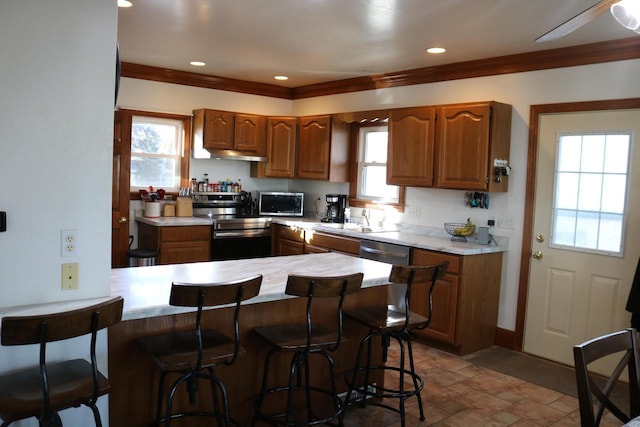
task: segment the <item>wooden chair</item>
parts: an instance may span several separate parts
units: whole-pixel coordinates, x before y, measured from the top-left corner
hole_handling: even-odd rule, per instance
[[[256,410],[252,425],[261,420],[273,425],[314,425],[326,423],[338,417],[339,425],[343,425],[342,419],[343,403],[336,393],[334,361],[329,353],[336,351],[340,344],[344,340],[342,328],[343,322],[342,307],[345,296],[357,292],[361,287],[363,276],[362,272],[350,275],[330,277],[315,277],[291,275],[288,277],[285,294],[307,298],[306,323],[269,326],[254,329],[255,333],[269,344],[270,348],[265,360],[261,392],[256,402]],[[313,322],[312,315],[313,301],[318,298],[336,298],[337,327],[333,329]],[[276,353],[293,353],[290,365],[288,384],[267,388],[271,367],[271,359]],[[320,369],[309,364],[311,354],[321,355],[328,363],[329,369],[328,375],[331,385],[331,390],[312,384],[311,372]],[[286,393],[286,405],[285,410],[267,414],[263,409],[263,403],[268,396],[276,396]],[[324,405],[327,401],[332,408],[325,410]]]
[[[102,426],[100,415],[96,404],[98,397],[107,394],[111,388],[107,378],[98,371],[96,359],[96,340],[97,332],[120,321],[122,316],[123,300],[120,296],[102,303],[70,311],[49,314],[29,316],[11,316],[2,318],[1,344],[7,346],[39,344],[40,361],[38,366],[19,370],[0,375],[0,417],[5,427],[15,421],[36,416],[40,426],[62,426],[58,411],[84,404],[92,410],[96,426]],[[90,351],[90,361],[83,359],[76,359],[57,362],[48,362],[46,355],[47,343],[81,336],[91,334]]]
[[[594,427],[599,425],[606,409],[614,415],[621,421],[625,423],[640,415],[640,376],[639,372],[640,362],[638,352],[637,331],[632,328],[604,335],[587,341],[573,347],[581,423],[581,427]],[[602,375],[594,374],[589,370],[589,364],[615,353],[621,353],[619,361],[603,386],[602,384]],[[614,403],[610,398],[615,385],[626,367],[628,372],[629,410],[620,408],[620,402]]]
[[[261,275],[230,283],[193,284],[183,283],[172,283],[170,298],[170,306],[197,307],[195,326],[190,330],[140,338],[139,342],[161,370],[159,382],[155,425],[164,424],[168,427],[172,419],[190,416],[209,417],[215,418],[219,425],[229,426],[232,421],[228,409],[227,392],[224,385],[215,374],[214,367],[221,364],[232,365],[244,350],[240,345],[239,326],[239,318],[241,302],[258,295],[262,281]],[[213,400],[213,411],[184,411],[177,413],[172,412],[173,400],[177,390],[182,384],[186,385],[190,404],[195,404],[199,379],[210,381]],[[202,308],[227,304],[234,304],[234,337],[230,338],[216,329],[202,328]],[[168,374],[178,374],[177,378],[172,382],[168,395],[164,395],[165,380]],[[218,400],[218,388],[222,396]],[[222,400],[222,411],[219,407]],[[165,405],[164,416],[162,409]]]
[[[446,273],[449,261],[430,266],[394,265],[389,278],[390,286],[405,286],[404,295],[401,307],[389,306],[375,307],[345,312],[345,316],[369,328],[369,333],[361,340],[353,371],[347,374],[347,382],[349,389],[346,400],[346,405],[357,402],[363,406],[370,404],[392,410],[400,414],[401,426],[405,427],[405,400],[413,396],[417,396],[421,421],[425,419],[420,393],[424,386],[424,381],[415,371],[412,348],[412,336],[411,331],[425,329],[431,321],[433,305],[432,295],[435,284]],[[428,304],[429,310],[427,318],[411,311],[411,289],[414,284],[428,284]],[[370,380],[372,371],[394,372],[399,374],[397,389],[386,385],[373,387]],[[399,343],[400,353],[399,366],[387,366],[387,351],[392,338]],[[383,365],[372,365],[372,340],[379,336],[383,347]],[[366,400],[370,397],[399,399],[399,407],[395,408],[379,400],[372,402]],[[413,384],[413,388],[405,389],[405,376],[409,377]],[[407,350],[409,369],[405,368],[405,342]],[[362,363],[363,353],[366,346],[366,360]]]

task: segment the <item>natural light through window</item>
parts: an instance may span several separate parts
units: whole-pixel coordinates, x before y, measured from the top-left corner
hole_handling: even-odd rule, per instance
[[[622,132],[603,134],[563,134],[559,136],[557,147],[557,159],[555,176],[556,190],[554,199],[552,233],[552,246],[571,249],[618,255],[622,254],[624,244],[623,240],[626,209],[629,157],[631,134]]]
[[[182,121],[169,119],[150,117],[134,117],[132,123],[131,146],[131,177],[130,186],[133,191],[151,186],[169,191],[177,191],[180,185],[181,163],[181,158],[183,139],[183,132]]]
[[[398,186],[386,185],[386,173],[388,130],[387,126],[359,127],[359,132],[358,191],[357,195],[358,199],[392,203],[397,203],[399,196],[399,190]]]

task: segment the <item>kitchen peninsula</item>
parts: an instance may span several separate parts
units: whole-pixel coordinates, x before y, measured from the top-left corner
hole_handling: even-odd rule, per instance
[[[123,321],[109,330],[109,376],[113,386],[110,395],[110,425],[147,426],[154,416],[158,374],[153,364],[136,342],[139,337],[189,328],[195,318],[193,310],[168,306],[171,282],[185,282],[210,283],[231,281],[257,274],[263,274],[263,282],[259,295],[244,304],[240,317],[241,344],[247,351],[232,367],[220,367],[218,374],[227,386],[232,415],[243,425],[247,425],[251,418],[266,350],[251,332],[254,327],[304,321],[305,300],[284,295],[286,279],[289,274],[317,275],[340,275],[358,272],[364,272],[363,290],[346,298],[344,307],[350,309],[376,305],[386,299],[386,285],[391,265],[334,253],[261,258],[246,260],[225,261],[114,269],[111,276],[112,295],[122,295],[125,301]],[[335,354],[336,372],[342,376],[352,365],[359,338],[366,332],[356,325],[345,322],[345,333],[348,340]],[[230,307],[219,307],[204,311],[203,325],[212,325],[231,335],[232,312]],[[287,374],[288,364],[284,360],[274,366],[274,371]],[[319,322],[334,324],[337,320],[320,312]],[[206,390],[199,390],[204,392],[198,402],[210,403]],[[179,395],[177,405],[185,404],[185,395]],[[344,389],[344,381],[338,381],[338,386]]]

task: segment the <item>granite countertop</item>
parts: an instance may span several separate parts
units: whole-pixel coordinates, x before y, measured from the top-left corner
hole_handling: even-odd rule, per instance
[[[113,297],[120,296],[124,298],[123,320],[129,320],[176,314],[195,310],[188,307],[176,307],[168,305],[172,282],[214,283],[232,281],[250,277],[259,274],[263,274],[263,281],[259,295],[242,304],[252,304],[279,300],[292,297],[285,294],[286,279],[289,274],[335,276],[364,272],[363,288],[387,284],[392,265],[335,253],[314,254],[261,258],[246,260],[221,261],[140,267],[116,268],[111,270],[111,295],[97,298],[20,306],[0,309],[0,318],[10,316],[27,316],[60,312],[76,309],[103,302]]]
[[[477,243],[471,235],[467,242],[454,242],[448,234],[441,228],[428,227],[400,224],[396,224],[386,229],[375,229],[364,233],[359,225],[350,223],[346,224],[324,223],[315,218],[303,217],[272,217],[273,223],[299,228],[321,231],[363,239],[414,247],[422,249],[431,250],[460,255],[473,255],[506,251],[508,247],[508,238],[495,236],[489,245],[482,245]],[[136,216],[136,221],[156,226],[212,225],[212,219],[196,217],[167,217],[151,218]]]
[[[111,278],[111,296],[124,296],[124,307],[123,320],[137,319],[193,311],[193,308],[175,307],[168,305],[171,282],[215,283],[239,280],[259,274],[263,274],[263,281],[259,295],[244,303],[251,304],[293,298],[284,294],[286,281],[288,274],[335,276],[363,272],[364,276],[363,287],[386,285],[392,265],[336,253],[296,255],[242,260],[220,261],[112,269]]]
[[[473,255],[506,251],[508,246],[508,239],[503,237],[495,237],[488,246],[476,243],[472,236],[468,237],[468,242],[454,242],[444,229],[400,224],[393,225],[389,228],[376,230],[368,232],[362,232],[360,226],[355,224],[335,224],[319,222],[314,218],[274,218],[273,223],[299,228],[321,231],[348,236],[361,239],[403,245],[423,249],[443,252],[460,255]]]

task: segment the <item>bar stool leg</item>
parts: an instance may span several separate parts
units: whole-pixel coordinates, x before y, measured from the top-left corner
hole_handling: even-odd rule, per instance
[[[412,375],[413,382],[417,397],[420,416],[420,420],[424,422],[425,418],[421,397],[421,393],[419,390],[419,385],[417,380],[417,376],[415,372],[415,366],[413,357],[412,344],[412,337],[411,333],[407,330],[406,335],[407,346],[410,364],[410,368]]]

